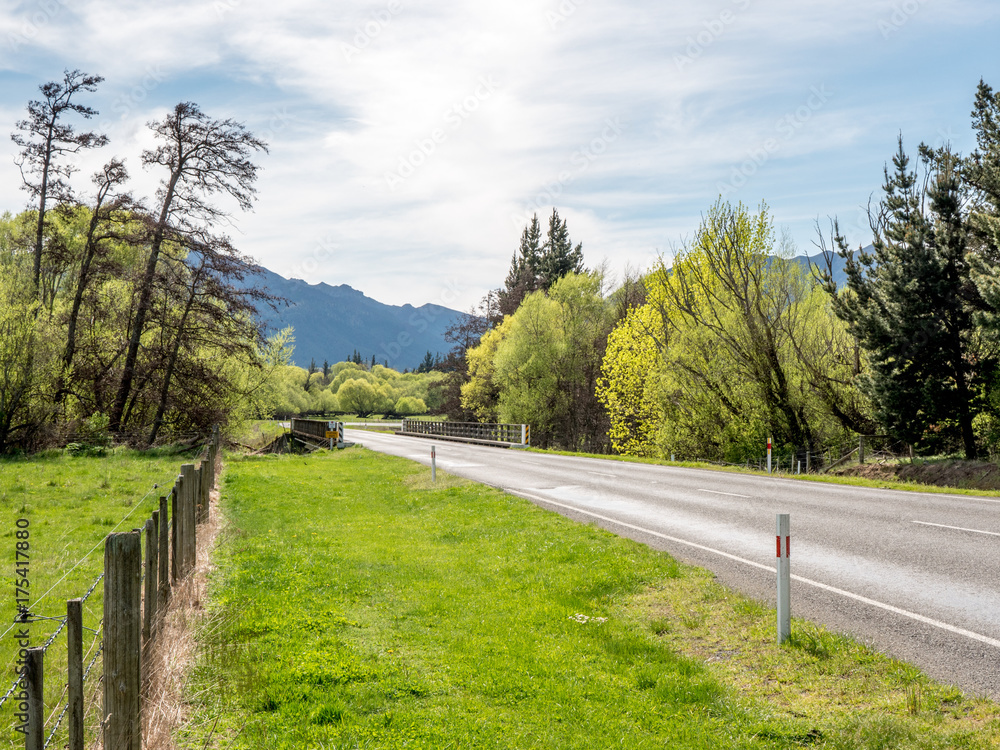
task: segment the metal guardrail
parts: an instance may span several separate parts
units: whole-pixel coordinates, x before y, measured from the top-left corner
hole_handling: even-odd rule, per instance
[[[530,429],[528,424],[508,424],[429,421],[403,418],[401,432],[410,434],[446,437],[526,446],[530,445]]]

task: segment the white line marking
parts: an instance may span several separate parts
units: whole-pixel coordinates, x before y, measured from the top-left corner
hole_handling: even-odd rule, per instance
[[[599,472],[591,471],[586,472],[593,475],[613,478],[617,478],[617,475],[608,473]]]
[[[741,498],[752,499],[752,496],[743,495],[743,494],[730,493],[705,489],[698,489],[697,491],[715,494]]]
[[[1000,537],[1000,533],[980,530],[932,523],[917,521],[913,521],[912,523],[920,525],[934,527],[971,532],[975,533]]]
[[[884,603],[816,581],[792,574],[792,579],[854,600],[943,630],[975,640],[1000,649],[1000,640],[996,639]],[[662,539],[682,544],[727,558],[750,566],[771,572],[776,572],[776,568],[689,541],[657,532],[635,525],[522,491],[518,491],[513,493],[608,522]]]

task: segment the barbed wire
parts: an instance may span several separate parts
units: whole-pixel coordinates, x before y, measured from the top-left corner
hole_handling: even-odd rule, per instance
[[[7,692],[0,700],[0,708],[6,702],[22,682],[22,677],[19,675],[15,680],[11,687]]]
[[[102,572],[97,578],[88,590],[81,600],[81,606],[89,598],[96,588],[99,582],[104,578],[105,574]]]
[[[98,657],[101,653],[103,649],[103,639],[98,645],[97,650],[87,668],[84,673],[83,677],[83,681],[86,681]]]
[[[68,618],[63,618],[60,625],[56,631],[51,635],[41,648],[42,648],[43,654],[55,640],[62,631],[66,626]]]
[[[84,555],[68,570],[44,593],[33,603],[35,607],[42,601],[67,577],[81,564],[91,555],[104,544],[110,534],[115,532],[126,520],[138,510],[149,496],[153,494],[155,490],[159,489],[161,485],[157,482],[142,498],[138,500],[130,511],[89,551]],[[0,639],[7,635],[19,623],[16,621],[2,634],[0,634]]]
[[[48,747],[54,737],[62,722],[69,707],[69,703],[67,701],[47,738],[43,744],[43,750]],[[64,688],[62,693],[56,704],[56,708],[68,692],[68,683]],[[54,707],[46,723],[52,719],[56,709]]]

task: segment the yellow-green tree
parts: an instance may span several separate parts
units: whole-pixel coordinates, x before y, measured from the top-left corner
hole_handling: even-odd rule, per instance
[[[483,419],[496,417],[503,422],[531,424],[533,443],[600,452],[606,449],[607,416],[596,398],[596,387],[608,334],[612,324],[610,306],[603,297],[603,278],[597,273],[569,274],[557,281],[548,291],[537,291],[527,296],[514,314],[507,316],[500,325],[483,336],[478,347],[467,352],[470,380],[462,389],[463,405]]]

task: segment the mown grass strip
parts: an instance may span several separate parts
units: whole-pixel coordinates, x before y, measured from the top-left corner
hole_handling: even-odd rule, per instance
[[[937,687],[911,669],[849,642],[796,623],[803,637],[780,649],[761,634],[773,630],[773,614],[712,584],[704,571],[682,566],[667,555],[541,509],[521,499],[445,475],[433,486],[424,466],[358,449],[307,456],[231,459],[224,479],[223,508],[230,524],[220,547],[190,691],[194,715],[178,739],[188,747],[277,748],[939,748],[996,746],[996,711],[992,704],[968,701],[955,690]],[[747,652],[723,666],[705,661],[706,642],[710,651]],[[921,704],[911,713],[905,697],[919,684]],[[767,676],[781,667],[783,690],[776,693]],[[792,700],[796,684],[809,699]],[[858,674],[850,684],[839,675]]]
[[[796,474],[783,471],[769,474],[765,471],[739,466],[729,466],[697,461],[671,461],[664,459],[621,455],[593,454],[548,449],[528,448],[530,452],[555,455],[592,458],[619,462],[701,469],[714,471],[801,481],[862,487],[876,489],[886,489],[937,494],[997,497],[998,492],[994,490],[975,489],[927,484],[888,478],[876,479],[854,476],[843,476],[827,474]]]

